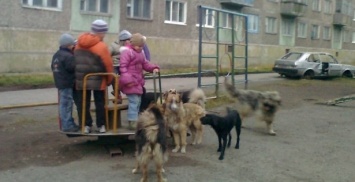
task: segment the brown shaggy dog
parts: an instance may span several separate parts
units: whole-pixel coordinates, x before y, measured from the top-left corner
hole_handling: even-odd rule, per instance
[[[161,93],[147,92],[142,94],[142,96],[140,108],[140,112],[143,112],[152,103],[156,103],[160,104],[161,102],[161,98],[163,103],[165,102],[165,95],[169,92],[176,92],[180,94],[181,95],[181,99],[183,103],[194,103],[199,105],[203,108],[205,108],[206,97],[204,91],[199,88],[195,88],[193,89],[178,91],[175,90],[177,89],[169,89],[171,90],[164,92],[166,93]]]
[[[175,148],[171,152],[177,152],[181,149],[181,153],[186,153],[186,144],[187,130],[190,129],[192,136],[192,144],[201,144],[202,140],[203,127],[200,120],[201,117],[205,116],[205,110],[200,106],[196,104],[191,103],[187,103],[183,104],[180,94],[175,91],[171,90],[164,95],[165,104],[164,102],[164,114],[168,125],[173,134],[175,144]]]
[[[142,171],[142,175],[141,182],[146,182],[148,179],[148,172],[147,167],[150,160],[154,160],[156,167],[156,173],[159,182],[167,181],[162,177],[162,172],[164,172],[163,165],[168,159],[167,147],[166,142],[166,129],[164,117],[159,107],[155,105],[151,105],[147,110],[140,114],[138,121],[137,126],[135,137],[136,145],[136,168],[132,170],[132,173],[136,173],[140,168]]]
[[[261,92],[263,91],[247,90],[242,90],[238,89],[233,85],[228,82],[228,78],[226,76],[224,83],[226,90],[231,97],[237,101],[237,109],[241,116],[242,122],[246,118],[256,113],[259,115],[259,119],[266,122],[267,130],[270,135],[277,135],[274,131],[272,126],[275,114],[277,111],[281,103],[281,97],[277,91],[267,91]]]
[[[193,103],[199,105],[203,108],[205,108],[205,104],[207,99],[204,92],[201,88],[193,88],[195,89],[186,90],[182,90],[178,91],[175,89],[170,89],[169,92],[176,92],[180,94],[181,98],[183,103]]]

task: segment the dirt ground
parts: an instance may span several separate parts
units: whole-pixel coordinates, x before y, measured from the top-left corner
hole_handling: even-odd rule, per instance
[[[170,153],[169,160],[165,166],[166,172],[164,176],[170,181],[178,182],[211,181],[269,182],[288,181],[336,182],[355,181],[355,156],[353,152],[355,148],[355,122],[354,101],[334,106],[328,106],[321,104],[328,100],[348,95],[355,94],[355,85],[353,80],[292,80],[280,78],[281,80],[261,83],[250,83],[247,88],[258,90],[275,90],[279,91],[283,99],[281,108],[276,117],[274,127],[277,136],[268,136],[263,123],[255,121],[255,117],[247,119],[242,130],[240,146],[239,150],[232,148],[226,150],[224,161],[218,161],[217,144],[217,137],[210,127],[205,127],[203,144],[196,146],[188,145],[186,154],[176,153]],[[69,138],[58,132],[57,113],[57,106],[38,107],[4,110],[0,110],[0,181],[14,181],[18,182],[41,181],[139,181],[141,174],[131,174],[134,164],[134,145],[132,141],[114,144],[99,140],[94,137],[81,137]],[[106,147],[120,146],[124,152],[123,156],[110,156]],[[149,174],[151,181],[156,181],[154,173],[155,169],[151,165]],[[215,108],[211,111],[223,114],[226,106]],[[232,147],[235,142],[235,134],[233,130]],[[172,150],[172,140],[169,146]]]

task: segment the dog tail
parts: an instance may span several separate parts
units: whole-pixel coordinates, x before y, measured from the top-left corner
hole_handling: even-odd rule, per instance
[[[189,100],[188,102],[190,103],[194,103],[201,106],[203,108],[205,108],[206,96],[203,90],[199,88],[195,88],[197,89],[193,89],[189,95]]]
[[[240,93],[235,87],[235,86],[228,81],[228,77],[225,77],[224,84],[225,88],[227,92],[230,96],[235,98],[239,97]]]
[[[155,117],[155,120],[158,126],[157,141],[161,146],[163,153],[165,152],[167,148],[166,143],[166,132],[165,121],[161,111],[159,107],[157,106],[153,106],[152,108],[151,106],[151,111]]]

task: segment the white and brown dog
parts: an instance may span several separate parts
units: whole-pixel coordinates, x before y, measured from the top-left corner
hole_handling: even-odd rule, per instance
[[[164,94],[164,101],[165,101],[163,105],[164,109],[164,115],[170,130],[172,131],[173,137],[175,143],[175,147],[171,152],[178,152],[181,148],[181,153],[186,153],[186,147],[187,143],[186,138],[188,129],[190,129],[192,136],[192,143],[193,145],[202,143],[203,126],[200,120],[201,117],[205,116],[205,110],[200,106],[196,104],[192,103],[183,103],[180,94],[173,90],[170,90]]]

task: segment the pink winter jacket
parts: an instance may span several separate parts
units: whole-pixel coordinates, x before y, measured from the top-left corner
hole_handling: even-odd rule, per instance
[[[156,65],[151,63],[145,59],[144,52],[137,52],[130,47],[126,47],[125,49],[121,50],[120,61],[120,73],[119,86],[122,93],[127,94],[136,94],[141,95],[143,92],[143,87],[145,83],[144,79],[143,70],[149,72],[154,72],[152,71],[156,68],[160,69],[158,68],[160,67]],[[129,84],[134,83],[131,85]]]

